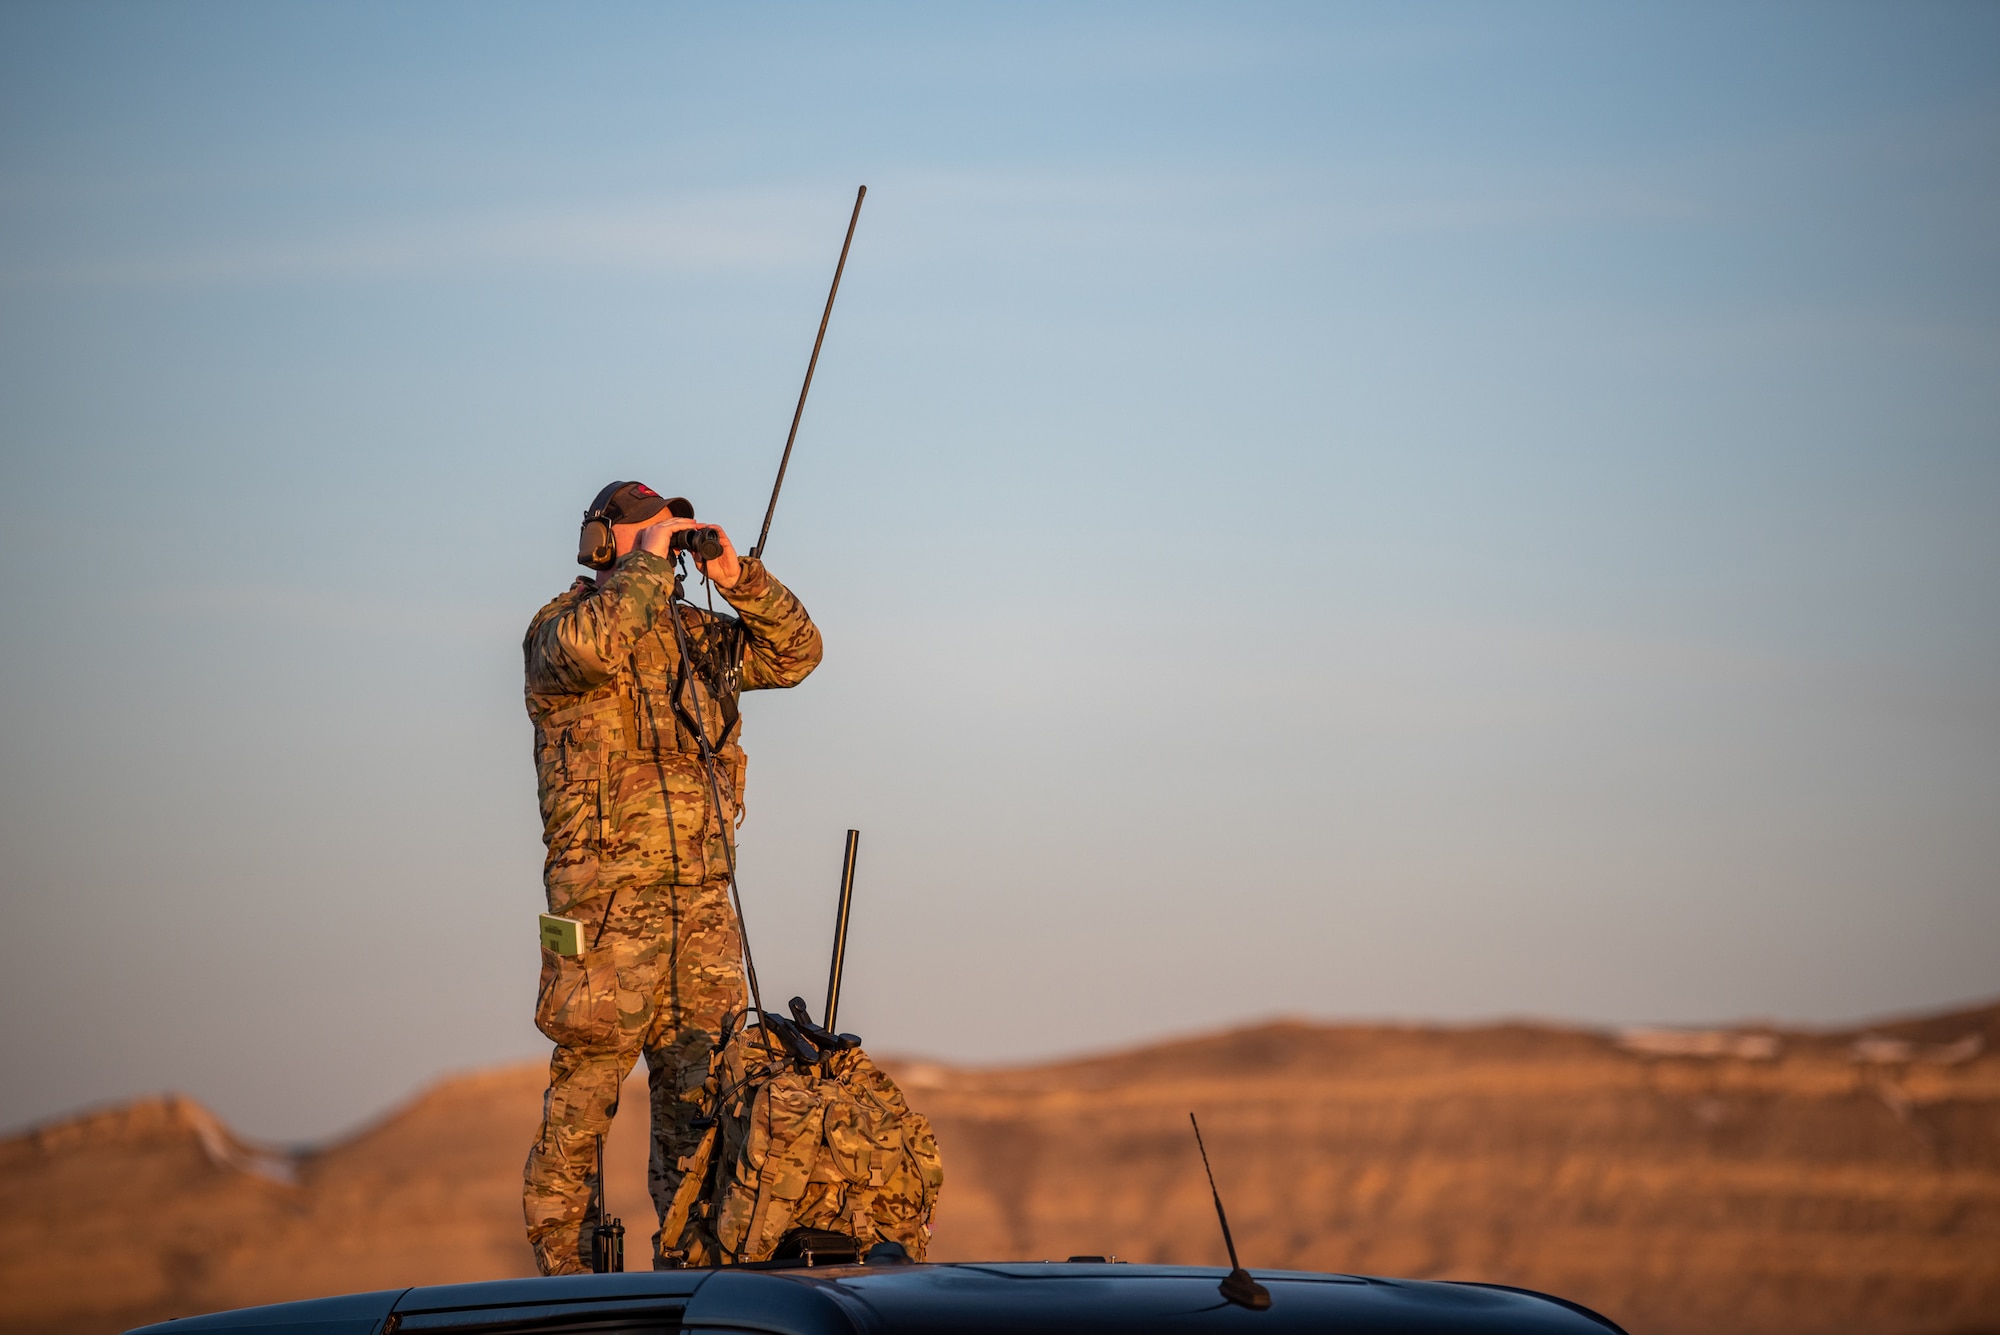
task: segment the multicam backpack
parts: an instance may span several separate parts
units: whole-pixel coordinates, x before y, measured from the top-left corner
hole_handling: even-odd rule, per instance
[[[828,1045],[826,1033],[767,1015],[763,1025],[733,1032],[712,1054],[703,1108],[710,1123],[695,1153],[680,1162],[685,1175],[659,1235],[666,1258],[697,1266],[764,1261],[785,1251],[836,1241],[857,1258],[878,1242],[898,1243],[912,1260],[924,1260],[930,1235],[930,1221],[943,1176],[936,1140],[927,1119],[910,1109],[896,1085],[850,1040]]]

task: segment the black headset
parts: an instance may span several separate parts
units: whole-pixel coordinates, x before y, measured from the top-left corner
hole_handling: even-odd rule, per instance
[[[616,552],[611,520],[606,507],[612,495],[624,484],[620,481],[611,483],[600,491],[585,514],[580,532],[577,559],[579,564],[594,570],[608,569],[614,564]]]
[[[621,480],[612,482],[599,491],[585,514],[580,532],[577,558],[578,564],[593,570],[611,569],[616,559],[616,541],[613,529],[614,520],[609,508],[614,495],[629,483]],[[666,498],[664,510],[677,518],[690,519],[695,517],[694,506],[683,497]]]

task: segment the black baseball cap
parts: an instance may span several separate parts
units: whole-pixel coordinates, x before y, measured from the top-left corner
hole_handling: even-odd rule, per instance
[[[693,505],[683,497],[663,497],[645,484],[634,481],[615,481],[603,487],[593,500],[586,515],[586,520],[600,518],[614,525],[637,523],[652,518],[663,510],[678,518],[693,519],[695,514]]]

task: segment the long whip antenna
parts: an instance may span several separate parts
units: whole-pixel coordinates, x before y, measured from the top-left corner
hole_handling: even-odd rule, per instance
[[[760,559],[767,544],[770,528],[825,335],[867,188],[865,184],[859,187],[823,314],[815,340],[804,380],[758,540],[749,554]]]
[[[824,1028],[837,1032],[836,1017],[842,978],[858,846],[859,830],[848,829],[846,837],[840,882],[838,907],[825,1008],[823,1012]]]
[[[1240,1265],[1224,1209],[1195,1116],[1191,1110],[1190,1117],[1231,1265],[1231,1271],[1220,1284],[1220,1293],[1231,1303],[1255,1310],[1267,1310],[1271,1301],[1268,1289],[1258,1283]]]

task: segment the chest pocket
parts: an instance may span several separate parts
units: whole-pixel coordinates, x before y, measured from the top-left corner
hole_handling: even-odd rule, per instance
[[[638,746],[643,749],[684,751],[698,756],[701,748],[692,727],[695,710],[711,744],[720,747],[728,726],[708,684],[683,686],[677,702],[674,689],[679,673],[678,656],[670,651],[670,643],[657,631],[636,644],[629,666],[628,689],[631,693]]]

